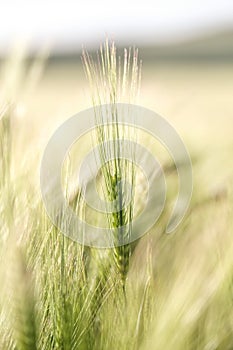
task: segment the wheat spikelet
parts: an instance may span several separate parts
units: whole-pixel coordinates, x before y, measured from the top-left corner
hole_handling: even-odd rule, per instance
[[[130,135],[130,129],[124,126],[119,126],[116,104],[118,102],[125,102],[130,103],[134,102],[137,98],[139,91],[141,75],[141,65],[138,61],[138,52],[135,48],[132,55],[131,49],[124,51],[123,66],[120,58],[117,57],[116,48],[114,43],[109,44],[108,39],[104,46],[101,46],[96,61],[85,51],[83,51],[83,63],[85,72],[90,84],[92,93],[92,102],[94,107],[98,105],[109,104],[108,116],[111,126],[104,127],[100,125],[103,120],[103,116],[96,114],[96,136],[100,149],[100,157],[103,165],[101,169],[104,181],[105,193],[106,200],[116,202],[116,211],[108,215],[109,229],[115,230],[114,240],[116,245],[113,250],[113,254],[116,268],[124,287],[126,277],[129,267],[129,263],[131,252],[131,244],[119,245],[119,243],[124,241],[122,235],[129,239],[131,232],[131,223],[133,215],[133,199],[127,207],[124,207],[125,199],[125,194],[124,187],[121,183],[124,178],[128,178],[132,186],[132,198],[135,185],[135,168],[133,163],[129,164],[121,159],[122,150],[120,145],[122,140]],[[114,161],[110,162],[106,162],[106,155],[110,153]],[[106,147],[107,141],[111,140],[114,142],[113,148]],[[131,150],[132,158],[134,155],[133,146]],[[127,226],[126,230],[120,229]]]

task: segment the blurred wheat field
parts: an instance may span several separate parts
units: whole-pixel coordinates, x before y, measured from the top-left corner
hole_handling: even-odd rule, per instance
[[[175,233],[166,236],[164,229],[168,215],[166,210],[152,230],[140,240],[133,252],[126,284],[126,298],[119,285],[116,272],[113,267],[111,250],[101,251],[80,246],[62,235],[50,222],[42,205],[39,187],[39,176],[40,160],[45,146],[53,131],[66,119],[91,105],[89,89],[80,62],[67,62],[48,63],[40,73],[40,61],[38,65],[38,80],[36,84],[31,83],[28,66],[24,77],[22,60],[22,67],[13,62],[8,70],[23,73],[15,81],[9,82],[9,91],[2,104],[12,97],[13,105],[1,118],[1,181],[1,204],[0,275],[1,279],[0,296],[0,349],[118,349],[194,350],[233,349],[233,189],[233,106],[232,102],[233,80],[233,64],[224,62],[144,62],[140,105],[153,110],[166,118],[176,129],[187,145],[193,161],[194,189],[191,204],[187,215]],[[0,89],[4,92],[7,76],[0,83]],[[169,183],[173,187],[175,174],[171,171]],[[3,125],[3,118],[10,118],[11,126]],[[32,82],[36,80],[31,69]]]

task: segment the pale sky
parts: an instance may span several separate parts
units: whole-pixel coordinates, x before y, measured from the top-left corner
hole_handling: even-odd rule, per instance
[[[58,50],[69,49],[75,45],[78,50],[83,44],[88,46],[104,40],[106,36],[124,43],[136,44],[144,42],[151,42],[180,39],[197,34],[201,31],[213,28],[233,26],[233,0],[153,0],[134,1],[120,0],[116,1],[104,0],[97,1],[91,0],[82,1],[60,0],[42,0],[38,1],[28,0],[0,0],[0,51],[18,39],[30,39],[31,45],[35,47],[48,43],[53,45]]]

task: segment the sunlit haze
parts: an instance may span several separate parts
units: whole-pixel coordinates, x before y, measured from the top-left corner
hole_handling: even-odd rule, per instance
[[[83,1],[32,1],[22,0],[8,1],[2,0],[0,7],[1,16],[0,33],[0,50],[2,51],[9,47],[13,41],[29,39],[32,49],[47,43],[51,45],[58,51],[69,50],[75,45],[77,48],[83,44],[89,46],[101,41],[107,36],[122,42],[129,42],[135,44],[174,41],[197,35],[201,32],[230,26],[233,21],[233,1],[227,0],[218,1],[208,0],[202,1],[186,0],[124,1],[126,0],[110,1],[106,0],[96,1],[87,0]]]

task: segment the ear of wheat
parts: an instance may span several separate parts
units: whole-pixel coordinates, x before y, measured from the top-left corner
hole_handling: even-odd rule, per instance
[[[138,52],[135,48],[132,53],[131,49],[124,51],[124,58],[122,63],[121,58],[117,56],[115,44],[106,41],[105,45],[100,47],[100,53],[98,51],[96,61],[85,51],[83,51],[83,63],[86,75],[89,81],[92,93],[92,101],[94,109],[99,105],[108,104],[107,111],[109,125],[103,127],[103,116],[96,112],[96,136],[99,147],[99,155],[103,166],[101,170],[104,182],[104,190],[105,200],[116,203],[115,211],[108,215],[108,220],[109,228],[115,232],[114,237],[115,246],[113,250],[115,265],[124,289],[131,253],[131,244],[123,244],[124,240],[129,240],[132,230],[131,224],[133,216],[133,202],[135,183],[135,167],[133,163],[123,160],[121,141],[125,139],[132,131],[127,127],[118,124],[118,112],[116,104],[119,102],[125,102],[130,103],[136,101],[139,92],[141,73],[141,65],[138,60]],[[126,199],[125,195],[124,178],[131,182],[131,201],[129,205],[125,206]],[[106,156],[110,154],[113,161],[107,163]],[[113,147],[107,146],[109,140],[113,141]],[[134,157],[134,149],[132,145],[131,153]]]

